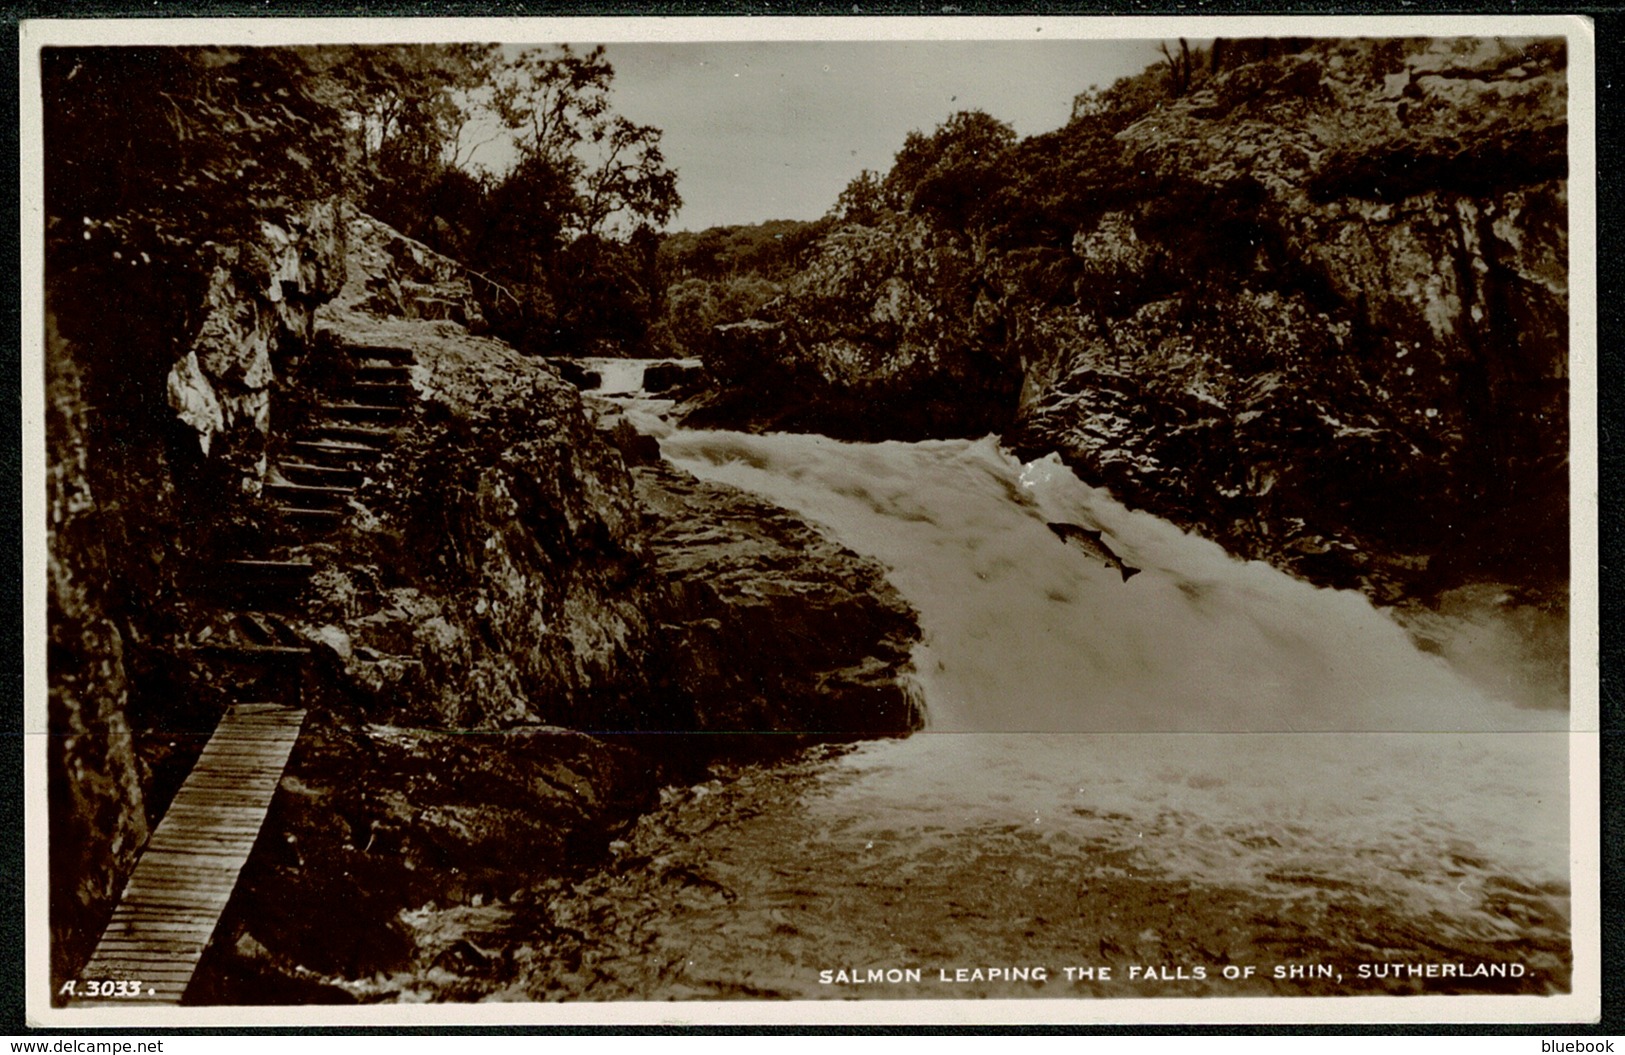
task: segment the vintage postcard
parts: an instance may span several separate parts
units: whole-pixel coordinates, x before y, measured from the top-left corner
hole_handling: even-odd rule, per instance
[[[1060,19],[38,20],[22,24],[29,1021],[37,1025],[1595,1021],[1600,1012],[1595,404],[1594,39],[1583,18]]]

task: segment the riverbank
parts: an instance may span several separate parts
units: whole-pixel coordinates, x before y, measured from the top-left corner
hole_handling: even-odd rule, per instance
[[[597,419],[551,365],[469,331],[466,283],[455,265],[362,215],[344,219],[345,283],[319,310],[297,357],[267,356],[271,407],[258,461],[237,462],[259,491],[304,494],[280,468],[310,447],[304,419],[322,413],[334,385],[353,385],[352,349],[396,361],[410,393],[394,424],[322,427],[377,448],[321,532],[290,536],[254,494],[220,495],[211,515],[231,525],[222,538],[302,569],[308,584],[294,601],[237,593],[200,554],[179,632],[154,645],[175,672],[223,697],[269,691],[253,662],[214,672],[197,661],[200,645],[256,656],[244,633],[274,630],[285,653],[310,659],[276,676],[310,713],[281,787],[188,999],[211,1003],[352,1001],[382,975],[432,976],[440,953],[425,935],[424,916],[504,901],[549,877],[579,876],[604,859],[607,844],[672,785],[699,779],[719,759],[775,758],[811,742],[906,735],[924,720],[909,658],[918,627],[879,566],[838,545],[791,514],[738,491],[644,459],[627,430]],[[172,715],[148,712],[136,726],[137,746],[165,738]],[[184,775],[185,754],[171,744],[166,766]],[[194,700],[195,719],[206,736],[209,700]]]

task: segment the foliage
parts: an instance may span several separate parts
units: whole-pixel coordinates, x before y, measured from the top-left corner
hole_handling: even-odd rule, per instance
[[[341,114],[319,90],[304,54],[287,49],[155,48],[46,48],[41,55],[46,141],[46,205],[52,246],[63,252],[106,237],[125,251],[183,259],[204,241],[230,241],[251,231],[260,220],[340,190],[350,172]]]
[[[657,345],[664,353],[680,356],[699,355],[714,327],[751,318],[782,290],[782,285],[759,274],[747,273],[716,280],[691,277],[678,280],[667,288],[659,330],[655,336]]]
[[[660,245],[658,263],[664,293],[660,321],[650,341],[667,355],[699,355],[713,327],[752,318],[784,289],[785,282],[808,265],[835,220],[827,218],[816,221],[773,220],[760,224],[710,228],[700,233],[680,232],[667,236]]]
[[[970,199],[995,174],[1003,155],[1017,143],[1014,129],[981,111],[962,111],[949,118],[930,135],[910,132],[883,182],[884,199],[910,211],[934,211],[950,222],[963,218]]]
[[[650,125],[638,125],[617,115],[602,132],[595,132],[594,140],[603,144],[602,154],[597,163],[586,171],[584,201],[579,213],[581,226],[586,233],[595,234],[603,230],[609,218],[624,211],[640,224],[665,225],[682,202],[676,190],[676,173],[667,167],[659,147],[660,130]]]
[[[521,347],[558,351],[584,347],[598,340],[640,340],[658,300],[649,229],[664,225],[681,205],[676,176],[660,150],[661,131],[612,112],[613,69],[600,47],[581,53],[566,45],[528,49],[507,58],[493,45],[403,45],[313,49],[356,141],[364,207],[386,222],[471,266],[500,286],[476,284],[497,332]],[[482,135],[510,140],[518,161],[504,173],[475,173],[470,161]]]
[[[548,257],[558,248],[574,204],[574,186],[567,173],[543,158],[532,156],[524,159],[485,195],[478,238],[472,248],[473,258],[480,265],[500,265],[499,271],[516,278],[528,262]]]
[[[662,274],[668,282],[692,277],[710,280],[719,280],[743,274],[752,274],[775,280],[785,278],[805,265],[810,250],[830,226],[824,221],[769,220],[761,224],[714,227],[698,233],[678,232],[667,236],[660,247],[660,265]]]
[[[505,126],[512,131],[521,153],[562,165],[571,160],[577,147],[595,130],[602,127],[609,112],[609,92],[614,69],[605,59],[602,45],[581,56],[567,44],[552,48],[526,49],[496,72],[492,107]]]
[[[1167,69],[1159,65],[1133,76],[1120,78],[1107,89],[1093,89],[1075,96],[1071,120],[1063,129],[1018,141],[1011,127],[979,111],[958,112],[929,134],[911,131],[886,174],[865,170],[846,186],[827,218],[832,223],[853,223],[873,227],[894,225],[904,213],[927,215],[940,230],[971,235],[992,248],[1066,250],[1077,230],[1090,228],[1102,213],[1121,204],[1133,183],[1112,137],[1168,99]],[[1047,300],[1062,295],[1068,284],[1050,252],[1020,255],[1013,260],[1048,260],[1035,279]],[[1199,67],[1205,52],[1187,47],[1175,54],[1190,68],[1192,84],[1202,76]]]
[[[312,49],[323,73],[340,93],[360,135],[360,146],[366,159],[400,158],[406,167],[464,166],[475,143],[467,141],[464,133],[480,108],[476,99],[492,75],[500,55],[494,45],[452,44],[434,45],[353,46]]]
[[[428,207],[432,193],[455,174],[463,175],[475,143],[466,133],[480,108],[477,100],[500,58],[494,45],[432,45],[353,46],[311,49],[318,71],[346,113],[363,178],[362,204],[372,213],[415,236],[429,235],[436,213]]]
[[[366,211],[500,283],[478,285],[499,332],[531,347],[546,339],[577,347],[602,339],[640,340],[660,302],[655,230],[681,207],[676,174],[661,154],[661,130],[614,114],[609,96],[614,72],[601,49],[531,48],[509,58],[496,45],[424,44],[259,48],[47,48],[42,59],[48,146],[47,199],[50,237],[58,253],[172,256],[184,269],[193,245],[241,240],[263,220],[311,200],[346,192]],[[471,159],[483,136],[511,138],[518,162],[499,175],[474,170]]]
[[[884,176],[866,168],[846,186],[838,197],[830,215],[838,222],[859,224],[865,226],[878,226],[888,214],[898,211],[900,204],[887,194]]]
[[[1170,48],[1166,41],[1161,42],[1159,50],[1164,62],[1169,94],[1175,98],[1182,97],[1192,89],[1196,78],[1204,63],[1204,54],[1200,48],[1193,51],[1185,38],[1180,37],[1177,52]]]
[[[570,221],[571,229],[592,237],[604,232],[610,219],[624,214],[633,225],[663,226],[681,205],[674,172],[666,164],[660,149],[661,130],[650,125],[639,125],[611,112],[608,98],[614,69],[605,59],[602,45],[580,55],[567,45],[525,50],[496,72],[492,106],[525,160],[539,160],[569,175],[578,188],[577,208]]]

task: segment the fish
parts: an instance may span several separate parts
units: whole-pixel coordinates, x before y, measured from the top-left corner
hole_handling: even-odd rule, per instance
[[[1106,567],[1118,570],[1124,582],[1143,570],[1125,564],[1117,554],[1105,543],[1101,532],[1087,529],[1074,524],[1050,522],[1046,526],[1064,542],[1071,543],[1088,555],[1098,560]]]

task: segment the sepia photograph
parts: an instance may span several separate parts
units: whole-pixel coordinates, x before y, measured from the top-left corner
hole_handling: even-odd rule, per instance
[[[39,21],[22,24],[28,861],[27,1013],[34,1026],[722,1022],[1594,1021],[1600,1010],[1597,781],[1593,41],[1583,19],[728,19]]]

